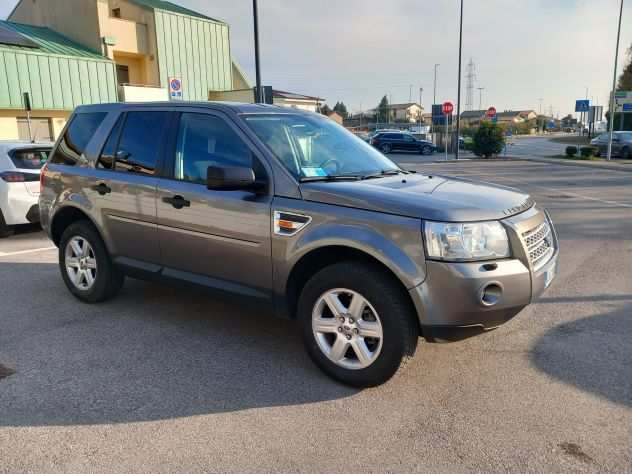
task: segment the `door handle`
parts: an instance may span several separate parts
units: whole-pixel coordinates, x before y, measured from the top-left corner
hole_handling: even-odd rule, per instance
[[[111,192],[111,188],[104,183],[100,183],[97,185],[92,186],[92,189],[98,192],[98,194],[103,195],[107,194]]]
[[[181,196],[179,195],[175,195],[177,196],[169,197],[163,197],[162,200],[164,202],[172,205],[173,207],[177,209],[181,209],[184,207],[190,207],[190,201],[185,199]]]

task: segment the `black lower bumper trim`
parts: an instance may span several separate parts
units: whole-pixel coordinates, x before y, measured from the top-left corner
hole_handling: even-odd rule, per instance
[[[26,216],[27,221],[31,223],[39,223],[40,219],[39,206],[36,204],[32,206],[31,207],[27,213]]]

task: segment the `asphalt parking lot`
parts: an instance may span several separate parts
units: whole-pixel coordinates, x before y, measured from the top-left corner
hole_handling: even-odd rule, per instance
[[[561,240],[560,274],[547,293],[504,327],[477,338],[446,345],[420,343],[416,358],[404,371],[383,387],[359,391],[337,384],[319,372],[304,352],[294,322],[274,319],[198,293],[129,279],[117,300],[93,307],[79,303],[68,294],[58,273],[56,254],[42,233],[29,228],[0,243],[0,364],[15,374],[0,379],[0,472],[168,472],[286,472],[307,471],[330,472],[465,472],[632,472],[632,173],[516,161],[421,163],[418,155],[393,155],[403,166],[431,173],[475,178],[525,189],[551,212]]]

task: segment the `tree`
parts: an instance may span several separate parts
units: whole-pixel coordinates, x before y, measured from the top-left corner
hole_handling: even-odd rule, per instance
[[[344,118],[348,118],[348,112],[346,106],[343,102],[336,102],[336,103],[333,108],[333,111],[336,112]]]
[[[324,115],[329,115],[332,111],[330,107],[326,104],[325,104],[320,107],[320,113]]]
[[[388,99],[386,95],[384,95],[379,104],[377,107],[377,116],[379,121],[387,121],[389,113],[389,104]]]
[[[474,135],[472,149],[473,153],[477,156],[482,156],[486,158],[499,154],[503,149],[505,143],[505,139],[503,129],[500,125],[487,121],[483,121]]]
[[[632,90],[632,45],[627,51],[628,61],[623,71],[619,77],[618,81],[617,90],[624,90],[628,91]]]

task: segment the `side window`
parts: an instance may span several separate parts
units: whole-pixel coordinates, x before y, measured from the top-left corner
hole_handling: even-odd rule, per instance
[[[414,140],[414,138],[412,136],[408,135],[403,135],[405,141],[409,142],[413,142]]]
[[[117,171],[124,171],[152,175],[155,170],[160,143],[164,127],[167,122],[168,112],[138,111],[140,112],[128,112],[125,120],[117,149],[115,153],[115,162],[114,166]]]
[[[57,164],[74,165],[81,159],[81,156],[90,140],[99,126],[105,118],[106,113],[86,113],[76,114],[67,128],[59,143],[54,155],[51,159],[51,163]]]
[[[402,140],[404,138],[402,134],[393,134],[393,139],[400,140]]]
[[[116,147],[117,147],[124,118],[124,114],[121,114],[110,134],[104,146],[97,162],[97,168],[110,169],[114,169]]]
[[[175,179],[201,184],[206,184],[208,166],[253,166],[252,152],[237,134],[220,118],[215,116],[195,113],[183,113],[180,118],[176,149],[174,172]]]

